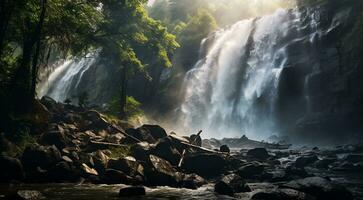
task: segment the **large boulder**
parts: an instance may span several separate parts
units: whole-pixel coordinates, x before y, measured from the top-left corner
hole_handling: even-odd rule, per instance
[[[264,171],[264,165],[258,162],[254,162],[247,164],[241,167],[237,170],[237,174],[243,178],[254,178],[258,177],[262,175]]]
[[[153,154],[162,158],[168,161],[173,165],[175,166],[178,165],[179,162],[181,158],[181,155],[179,151],[174,147],[174,143],[172,139],[169,137],[164,137],[157,142],[153,151]]]
[[[150,155],[149,157],[151,166],[145,168],[145,175],[147,179],[147,184],[153,186],[165,186],[178,187],[179,183],[182,179],[183,175],[179,172],[176,171],[169,162],[161,158],[154,155]]]
[[[58,149],[54,146],[48,146],[48,147],[36,145],[34,146],[29,146],[25,149],[21,158],[21,162],[22,162],[25,169],[25,170],[32,169],[39,167],[43,169],[47,169],[52,166],[56,164],[57,162],[61,161],[61,155]]]
[[[146,191],[144,187],[140,186],[131,186],[133,187],[128,187],[120,189],[119,194],[120,197],[127,197],[138,196],[142,196],[146,194]]]
[[[220,150],[221,152],[229,154],[230,152],[230,148],[226,145],[222,145],[221,147],[220,145]]]
[[[24,176],[23,167],[21,163],[18,159],[9,157],[7,156],[0,156],[0,182],[8,182],[14,180],[20,181],[24,179]]]
[[[317,200],[323,200],[327,199],[332,200],[350,200],[354,199],[350,191],[343,187],[335,184],[333,183],[329,180],[324,178],[318,177],[310,177],[302,179],[294,180],[283,185],[283,187],[292,189],[304,192],[313,196],[317,198]]]
[[[60,126],[57,126],[56,129],[46,132],[42,134],[39,140],[40,144],[45,145],[54,145],[59,149],[64,149],[62,148],[66,147],[67,141],[65,134],[65,130]]]
[[[268,158],[269,156],[269,155],[266,149],[264,148],[253,148],[255,149],[251,149],[247,152],[247,156],[249,156],[249,157],[261,160],[264,160]]]
[[[110,159],[108,162],[107,166],[109,169],[113,169],[121,171],[131,176],[141,175],[142,177],[144,174],[144,169],[142,165],[137,162],[135,158],[129,156],[127,157],[120,157],[120,158],[116,160],[114,159]]]
[[[112,169],[107,169],[105,172],[103,179],[102,179],[104,183],[109,184],[130,184],[132,179],[129,175],[128,177],[124,172],[118,170]]]
[[[363,160],[363,155],[357,154],[350,154],[348,155],[343,159],[348,162],[355,163],[362,162]]]
[[[224,195],[233,196],[234,194],[234,192],[232,188],[228,184],[223,181],[219,181],[215,184],[214,189],[214,191],[219,194]]]
[[[140,143],[135,144],[131,146],[130,151],[130,155],[131,155],[139,161],[148,161],[150,153],[151,155],[154,147],[148,143],[144,142],[140,142]]]
[[[156,140],[166,137],[167,137],[167,134],[165,130],[161,127],[157,125],[150,125],[146,124],[140,127],[142,129],[148,130],[148,131],[152,137]]]
[[[78,180],[80,176],[79,171],[74,168],[70,163],[63,161],[62,161],[51,167],[47,172],[47,181],[50,182],[59,182],[72,181],[70,182],[76,181]]]
[[[234,174],[230,174],[222,178],[223,183],[224,182],[231,187],[234,193],[249,192],[251,192],[251,190],[247,183],[243,178],[238,175]]]
[[[184,175],[180,183],[179,184],[180,187],[185,188],[192,189],[196,189],[207,183],[202,177],[196,174],[184,174]]]
[[[203,177],[208,178],[212,178],[218,176],[224,172],[226,164],[226,160],[225,159],[222,155],[209,153],[193,153],[195,154],[190,154],[186,156],[185,157],[182,166],[183,169],[190,173],[195,173]]]
[[[125,130],[125,132],[129,135],[141,141],[142,142],[155,143],[156,141],[153,137],[148,129],[142,128],[135,129],[133,128],[130,128]]]
[[[315,162],[320,159],[315,155],[310,155],[308,156],[304,156],[297,158],[297,160],[295,162],[295,166],[299,168],[302,168],[314,163]]]
[[[96,151],[91,154],[94,165],[94,168],[101,174],[103,174],[105,171],[107,167],[107,164],[109,160],[109,157],[100,150]]]

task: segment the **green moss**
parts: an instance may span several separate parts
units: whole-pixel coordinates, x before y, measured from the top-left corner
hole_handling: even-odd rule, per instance
[[[113,158],[117,159],[118,158],[128,156],[130,155],[130,146],[126,146],[122,147],[115,147],[108,149],[112,152],[111,153],[110,157]]]

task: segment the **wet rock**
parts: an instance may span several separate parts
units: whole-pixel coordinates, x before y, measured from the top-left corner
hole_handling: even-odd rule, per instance
[[[162,158],[168,161],[173,165],[175,166],[178,165],[181,155],[180,153],[174,146],[173,140],[169,137],[165,137],[161,139],[160,139],[155,146],[154,151],[153,149],[153,154]]]
[[[176,171],[169,162],[161,158],[154,155],[150,155],[150,160],[151,166],[145,168],[145,177],[146,175],[148,185],[155,186],[166,186],[177,187],[179,183],[182,179],[183,174],[180,174],[182,173]]]
[[[144,128],[132,129],[134,128],[130,128],[125,130],[126,133],[134,137],[143,142],[153,143],[157,142],[156,141],[153,137],[148,129]]]
[[[108,165],[107,163],[108,168],[119,170],[127,174],[132,176],[141,175],[143,176],[144,174],[144,169],[142,165],[137,162],[135,158],[128,156],[130,157],[122,157],[116,160],[114,159],[109,160]]]
[[[363,155],[357,154],[352,154],[348,155],[343,159],[348,162],[355,163],[362,162],[363,160]]]
[[[49,111],[54,112],[59,112],[60,110],[60,105],[53,99],[47,96],[43,96],[40,101]]]
[[[311,155],[309,156],[304,156],[297,158],[297,160],[295,162],[295,166],[299,168],[302,168],[314,163],[315,162],[319,159],[318,158],[316,155]]]
[[[59,126],[58,125],[58,130],[54,130],[43,133],[40,138],[39,141],[42,145],[55,145],[58,149],[62,149],[67,146],[65,145],[67,144],[65,135],[64,130],[64,129]]]
[[[247,152],[247,156],[258,159],[263,160],[268,158],[269,156],[267,150],[264,148],[256,148],[252,149]]]
[[[249,199],[254,200],[315,200],[315,198],[302,192],[291,189],[265,189],[261,190],[258,190],[252,194],[251,198]]]
[[[219,150],[224,153],[228,153],[229,155],[230,151],[230,149],[227,145],[223,145],[219,147],[221,148]]]
[[[289,188],[304,192],[313,196],[317,198],[317,200],[323,200],[327,199],[332,200],[349,200],[353,199],[353,197],[350,191],[349,191],[345,188],[341,186],[339,186],[333,183],[329,180],[324,178],[318,177],[307,177],[309,178],[300,179],[289,182],[283,185],[283,187]]]
[[[47,173],[47,181],[52,182],[58,182],[71,181],[75,181],[80,177],[78,172],[72,167],[72,165],[64,161],[60,162],[50,168]]]
[[[255,162],[253,162],[251,163],[241,167],[237,170],[237,174],[243,178],[255,178],[263,174],[264,170],[264,165],[260,164],[262,163]]]
[[[248,186],[246,181],[242,179],[239,175],[234,174],[230,174],[230,175],[223,177],[222,181],[232,188],[232,189],[234,193],[249,192],[251,191],[250,187]]]
[[[130,184],[132,178],[128,176],[123,172],[118,170],[111,169],[107,169],[105,172],[103,180],[104,183],[111,184],[122,184],[120,183],[126,184]]]
[[[224,170],[227,162],[223,156],[218,154],[204,153],[196,153],[194,154],[190,154],[186,156],[185,155],[184,161],[182,167],[184,169],[188,172],[191,173],[195,173],[205,178],[210,178],[215,177],[221,174]]]
[[[9,157],[7,156],[0,156],[0,182],[8,182],[12,180],[16,180],[20,181],[24,179],[24,176],[23,167],[21,163],[18,159]]]
[[[294,166],[288,166],[285,170],[286,175],[286,179],[291,179],[289,180],[303,178],[310,176],[309,175],[304,168],[298,168]]]
[[[214,189],[214,191],[219,194],[224,195],[233,196],[234,194],[233,190],[228,184],[223,181],[219,181],[215,184]]]
[[[106,155],[100,150],[97,151],[92,153],[92,157],[94,165],[94,168],[101,174],[103,174],[105,172],[109,159],[110,158]]]
[[[330,166],[329,165],[337,161],[337,159],[335,158],[325,158],[321,160],[317,160],[314,164],[315,167],[319,169],[326,169]]]
[[[22,162],[25,169],[35,169],[36,167],[40,167],[43,169],[47,169],[52,166],[56,164],[59,161],[61,161],[61,155],[58,149],[54,146],[48,146],[48,147],[36,145],[37,146],[29,146],[25,149],[23,154],[21,158],[21,162]]]
[[[130,154],[138,160],[141,161],[147,161],[149,159],[149,155],[152,154],[152,147],[149,143],[143,142],[139,143],[138,143],[131,146],[130,150]]]
[[[83,163],[81,166],[81,167],[83,174],[87,175],[85,176],[91,176],[89,175],[93,176],[97,176],[99,175],[98,172],[94,169],[88,166],[87,164]]]
[[[144,187],[140,186],[131,186],[133,187],[128,187],[120,189],[119,194],[120,197],[124,197],[141,196],[146,195],[146,191]]]
[[[196,189],[207,183],[203,178],[196,174],[185,174],[183,178],[184,179],[180,181],[180,187],[185,188],[192,189]]]
[[[73,163],[72,159],[67,156],[62,156],[62,160],[69,163]]]
[[[146,124],[141,127],[140,128],[148,130],[151,136],[156,140],[166,137],[167,137],[167,134],[165,130],[161,127],[157,125],[150,125]]]

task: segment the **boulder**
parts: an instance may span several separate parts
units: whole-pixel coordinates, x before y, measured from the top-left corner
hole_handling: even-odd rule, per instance
[[[59,112],[60,110],[61,109],[59,104],[53,99],[47,96],[43,96],[40,101],[50,112]]]
[[[110,158],[106,155],[100,150],[99,150],[95,152],[94,151],[91,155],[94,163],[94,168],[101,174],[103,174],[105,172],[109,159]]]
[[[242,179],[239,175],[233,174],[231,174],[222,178],[222,181],[232,188],[233,192],[236,193],[247,192],[251,192],[251,190],[249,186],[247,185],[246,181]]]
[[[139,161],[147,161],[149,159],[149,155],[152,154],[152,148],[153,148],[150,144],[145,142],[140,142],[142,143],[138,143],[131,146],[130,151],[130,155],[131,155]]]
[[[67,162],[63,161],[62,161],[53,166],[47,171],[46,176],[48,182],[59,182],[70,181],[72,182],[78,180],[80,176],[79,171],[75,170],[72,166],[72,165]]]
[[[128,187],[120,189],[119,194],[120,197],[124,197],[141,196],[146,195],[146,191],[144,187],[140,186],[131,186],[133,187]]]
[[[315,162],[320,159],[315,155],[311,155],[309,156],[304,156],[297,158],[297,160],[295,162],[295,166],[299,168],[302,168],[314,163]]]
[[[288,166],[285,170],[286,175],[285,176],[286,179],[291,179],[289,180],[303,178],[310,176],[309,175],[304,168],[298,168],[294,166]]]
[[[153,151],[153,154],[164,159],[168,161],[173,165],[175,166],[178,165],[180,158],[181,160],[181,155],[179,151],[173,146],[173,140],[169,137],[164,137],[157,142]]]
[[[94,169],[88,166],[87,164],[83,163],[81,166],[82,171],[83,175],[88,176],[97,176],[99,175],[97,171],[97,170]]]
[[[151,166],[145,168],[145,175],[147,179],[147,184],[153,186],[166,186],[177,187],[182,179],[183,175],[182,173],[176,171],[169,162],[161,158],[154,155],[150,155],[149,157]]]
[[[292,189],[304,192],[313,196],[318,200],[323,200],[327,199],[332,200],[350,200],[354,199],[350,191],[343,187],[335,184],[333,183],[329,180],[324,178],[318,177],[309,177],[302,179],[294,180],[283,185],[283,187]]]
[[[62,149],[67,146],[66,145],[67,143],[64,131],[64,129],[59,126],[58,125],[58,129],[56,130],[49,131],[42,134],[39,140],[40,144],[45,145],[55,145],[58,149]]]
[[[165,130],[161,127],[157,125],[149,125],[147,124],[140,127],[142,129],[148,130],[148,131],[152,137],[156,140],[166,137],[167,137],[167,134]]]
[[[18,159],[9,157],[7,156],[0,156],[0,182],[8,182],[14,180],[20,181],[24,179],[24,176],[23,167],[21,163]]]
[[[219,181],[215,184],[214,189],[214,191],[219,194],[224,195],[233,196],[234,194],[233,190],[228,184],[223,181]]]
[[[126,184],[130,184],[132,178],[128,176],[123,172],[118,170],[110,169],[108,169],[105,171],[104,178],[102,179],[104,183],[109,184],[122,184],[120,183]]]
[[[237,174],[243,178],[255,178],[262,175],[264,171],[264,165],[263,165],[260,163],[256,162],[252,162],[252,163],[247,164],[241,167],[237,170]]]
[[[196,189],[207,183],[203,178],[196,174],[185,174],[180,182],[180,187],[185,188],[192,189]]]
[[[249,157],[261,160],[264,160],[268,158],[269,156],[269,155],[266,149],[264,148],[253,148],[255,149],[251,149],[247,152],[247,156],[249,156]]]
[[[48,146],[48,147],[36,145],[37,146],[29,146],[25,149],[21,158],[21,162],[22,162],[25,169],[25,170],[32,169],[39,167],[43,169],[47,169],[52,166],[56,164],[57,162],[61,161],[61,155],[58,149],[54,146]]]
[[[225,159],[222,155],[209,153],[193,153],[195,154],[190,154],[185,156],[182,166],[183,169],[190,173],[195,173],[205,178],[212,178],[218,176],[224,172],[226,164],[227,163]]]
[[[143,142],[153,143],[157,142],[156,141],[151,134],[148,129],[142,128],[135,129],[131,128],[128,129],[127,128],[125,132],[129,135],[134,137]]]
[[[230,148],[226,145],[222,145],[221,147],[220,145],[220,150],[221,152],[229,154],[230,152]]]
[[[323,169],[327,169],[329,166],[330,165],[338,160],[335,158],[323,158],[325,159],[317,160],[314,164],[314,165],[316,168]]]
[[[357,154],[350,154],[348,155],[343,159],[348,162],[355,163],[362,162],[363,160],[363,155]]]
[[[129,156],[127,157],[122,157],[116,160],[114,159],[110,159],[108,162],[107,166],[108,168],[118,170],[123,172],[131,176],[141,175],[142,177],[144,174],[144,169],[142,165],[137,162],[135,158]]]

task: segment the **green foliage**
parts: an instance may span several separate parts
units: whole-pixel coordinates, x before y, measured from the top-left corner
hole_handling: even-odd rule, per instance
[[[126,114],[130,120],[131,119],[135,117],[142,116],[145,114],[141,108],[142,104],[133,97],[131,96],[127,96],[126,103]],[[119,116],[121,109],[121,103],[119,98],[116,98],[110,102],[108,106],[107,113],[111,115],[112,116]]]
[[[130,154],[130,146],[124,146],[120,147],[113,147],[109,149],[111,153],[110,158],[117,159],[121,157],[129,156]]]

